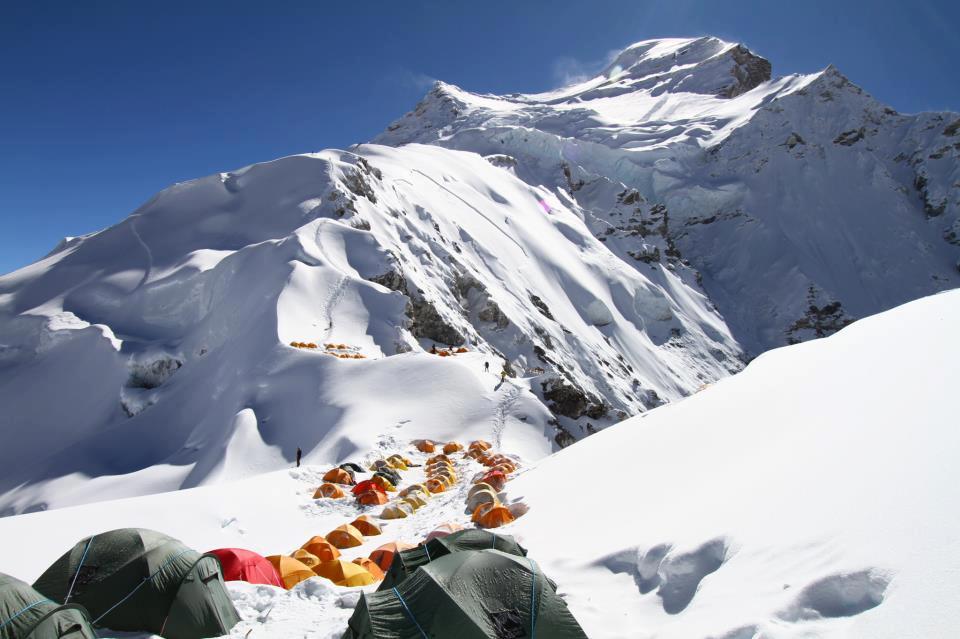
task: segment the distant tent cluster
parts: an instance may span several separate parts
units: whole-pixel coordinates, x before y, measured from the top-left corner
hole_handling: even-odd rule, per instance
[[[359,353],[357,347],[351,347],[345,344],[326,343],[322,352],[342,359],[366,359],[366,356]],[[288,344],[294,348],[313,350],[318,350],[320,347],[315,342],[308,342],[292,341]]]
[[[97,637],[94,627],[104,627],[115,631],[152,633],[170,639],[200,639],[228,634],[240,619],[225,588],[220,558],[213,554],[201,554],[175,539],[154,531],[130,528],[104,532],[82,540],[47,569],[32,586],[8,576],[0,574],[0,638],[5,639],[54,639],[65,637],[84,639]]]
[[[363,593],[342,639],[393,639],[401,637],[442,637],[455,636],[477,638],[585,639],[586,635],[556,591],[556,584],[544,575],[536,563],[526,557],[526,551],[511,537],[474,529],[461,531],[427,541],[416,548],[394,551],[385,577],[375,593]]]
[[[452,346],[447,349],[442,348],[438,349],[434,343],[429,351],[429,353],[442,357],[446,357],[453,356],[457,354],[463,354],[469,352],[467,348],[461,347],[454,349]]]

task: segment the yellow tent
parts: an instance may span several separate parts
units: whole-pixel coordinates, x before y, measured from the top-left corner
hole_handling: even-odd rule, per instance
[[[486,504],[490,503],[495,504],[500,504],[499,499],[496,494],[491,491],[493,490],[483,490],[472,493],[474,494],[468,496],[466,503],[468,508],[471,512],[475,511],[478,506],[482,504]]]
[[[320,563],[320,559],[308,551],[301,548],[292,553],[291,557],[297,560],[312,569]]]
[[[427,500],[421,495],[423,493],[415,492],[402,499],[402,503],[408,503],[415,511],[427,504]]]
[[[273,555],[266,558],[276,569],[285,588],[289,590],[299,583],[316,575],[308,566],[291,557],[280,555]]]
[[[484,490],[487,490],[496,493],[494,489],[490,484],[483,482],[479,482],[470,487],[468,493],[468,497],[471,496],[477,492]]]
[[[413,493],[421,493],[426,498],[430,498],[430,493],[428,489],[425,485],[421,483],[422,484],[414,484],[405,488],[399,493],[400,497],[406,497]]]
[[[385,507],[380,515],[380,519],[394,519],[405,518],[413,512],[413,509],[411,505],[403,502],[398,502]]]
[[[381,486],[385,491],[390,492],[394,492],[397,490],[395,486],[391,482],[381,475],[376,475],[370,480]]]
[[[375,577],[366,569],[359,565],[342,559],[332,561],[324,562],[314,568],[314,573],[319,576],[324,577],[332,581],[336,586],[362,586],[371,584],[376,582]]]

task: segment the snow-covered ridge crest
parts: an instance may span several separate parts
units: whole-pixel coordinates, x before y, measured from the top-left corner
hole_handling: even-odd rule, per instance
[[[375,141],[393,145],[420,142],[510,159],[510,170],[529,183],[565,191],[599,238],[624,260],[692,269],[742,345],[753,355],[783,343],[829,334],[853,320],[960,283],[960,115],[951,112],[904,115],[876,100],[832,65],[817,73],[771,78],[770,63],[741,46],[708,37],[643,41],[626,48],[603,73],[585,82],[540,94],[476,95],[449,85],[438,85],[414,110],[392,124]]]

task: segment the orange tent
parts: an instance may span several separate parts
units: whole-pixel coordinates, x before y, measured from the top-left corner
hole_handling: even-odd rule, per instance
[[[469,449],[473,449],[488,450],[492,447],[490,443],[484,440],[475,440],[470,443]]]
[[[485,528],[496,528],[513,522],[515,518],[508,508],[497,504],[480,504],[475,510],[472,517],[472,521]]]
[[[344,491],[337,485],[332,483],[324,483],[314,492],[314,499],[325,498],[337,499],[345,497]]]
[[[308,551],[301,548],[292,553],[291,557],[297,560],[312,569],[320,563],[320,559]]]
[[[385,493],[375,490],[368,490],[358,494],[356,498],[358,503],[362,505],[382,505],[387,503],[388,499]]]
[[[377,563],[370,559],[365,557],[358,557],[351,562],[363,568],[373,576],[375,580],[380,581],[384,579],[385,575],[384,571],[377,565]]]
[[[445,454],[437,454],[427,459],[426,462],[428,464],[439,462],[451,462],[450,458]]]
[[[451,441],[444,445],[443,450],[444,454],[451,454],[459,451],[463,449],[462,445],[456,442]]]
[[[324,537],[318,536],[314,536],[300,548],[316,556],[322,562],[336,559],[340,557],[340,553],[338,549],[330,543]]]
[[[516,469],[512,464],[505,462],[492,467],[491,470],[500,471],[505,474],[509,474],[515,471]]]
[[[332,561],[320,563],[314,570],[314,574],[329,579],[337,586],[360,586],[372,584],[376,581],[373,575],[361,566],[345,560],[340,559]]]
[[[338,527],[326,535],[326,540],[334,546],[340,549],[355,547],[363,543],[362,533],[356,528],[349,524],[345,524]]]
[[[381,528],[367,515],[360,515],[350,524],[359,531],[363,536],[371,536],[380,535],[382,532]]]
[[[476,483],[484,482],[488,484],[498,492],[503,490],[507,479],[506,475],[500,471],[490,471],[483,475]]]
[[[299,561],[291,557],[280,555],[273,555],[266,558],[276,569],[285,588],[289,590],[299,583],[305,580],[315,576],[315,574],[310,568]]]
[[[432,478],[426,482],[426,486],[431,493],[440,493],[446,491],[446,485],[440,479]]]
[[[420,452],[427,453],[431,453],[435,452],[436,446],[432,441],[428,440],[421,440],[416,443],[416,447]]]
[[[384,572],[388,571],[396,554],[404,550],[412,549],[415,546],[401,542],[392,542],[383,545],[374,550],[370,555],[370,559],[376,563]]]
[[[324,482],[329,482],[337,484],[352,485],[356,483],[350,473],[341,468],[335,468],[328,471],[322,478]]]

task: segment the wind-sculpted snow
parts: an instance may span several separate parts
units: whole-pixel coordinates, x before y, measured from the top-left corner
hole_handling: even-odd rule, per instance
[[[627,48],[596,78],[543,94],[477,95],[441,82],[407,115],[390,125],[375,141],[395,145],[418,142],[480,153],[530,184],[552,188],[617,255],[652,279],[652,271],[667,269],[700,282],[738,341],[752,356],[779,345],[830,334],[855,319],[960,284],[960,113],[900,114],[882,105],[831,67],[819,73],[772,78],[770,64],[743,47],[712,38],[649,40]]]
[[[192,486],[284,467],[299,446],[317,463],[364,449],[395,420],[412,419],[419,428],[440,424],[449,437],[472,429],[501,438],[508,424],[531,431],[526,450],[534,456],[665,400],[676,399],[740,367],[739,348],[696,285],[675,276],[648,278],[614,255],[553,192],[530,186],[478,156],[427,146],[400,148],[365,146],[350,152],[333,151],[287,158],[170,187],[117,226],[67,243],[40,262],[0,279],[0,404],[11,427],[0,453],[0,512],[10,514],[115,496]],[[499,401],[493,384],[505,364],[518,386],[510,407],[522,406],[525,422],[488,406]],[[436,342],[466,347],[456,364],[425,353]],[[324,354],[325,344],[342,345],[365,360],[342,360]],[[548,387],[579,398],[574,404],[548,400]],[[492,366],[484,381],[464,369],[467,361],[480,374],[485,360]],[[289,343],[318,343],[315,350],[289,347]]]

